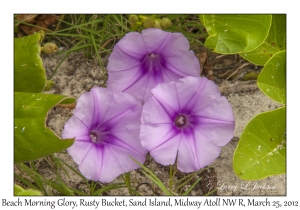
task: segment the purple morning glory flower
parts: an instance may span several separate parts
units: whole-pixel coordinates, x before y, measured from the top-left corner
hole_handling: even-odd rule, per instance
[[[142,146],[139,137],[139,132],[141,123],[140,116],[141,118],[142,107],[136,99],[127,93],[119,92],[113,92],[106,88],[95,87],[89,92],[83,94],[78,100],[73,116],[66,122],[62,136],[64,138],[75,138],[74,144],[68,149],[69,154],[73,157],[74,161],[79,165],[79,169],[83,175],[89,179],[106,183],[110,182],[122,173],[135,169],[139,167],[129,156],[130,156],[142,163],[144,162],[147,151]]]
[[[151,89],[155,87],[158,83],[174,81],[187,76],[200,76],[200,65],[198,60],[193,51],[189,51],[190,46],[188,40],[180,33],[172,33],[161,30],[161,29],[150,28],[142,31],[142,33],[132,32],[125,35],[115,46],[110,56],[107,68],[109,76],[107,83],[107,87],[119,91],[123,91],[131,94],[136,98],[143,101],[151,95]]]
[[[187,77],[174,82],[164,83],[158,84],[151,92],[154,94],[145,102],[142,114],[142,122],[140,136],[143,147],[149,151],[151,156],[159,163],[163,165],[174,164],[177,156],[177,166],[180,171],[187,172],[192,172],[209,165],[219,156],[220,151],[220,147],[225,145],[233,138],[235,124],[232,109],[226,98],[221,95],[216,84],[206,78],[200,77]]]

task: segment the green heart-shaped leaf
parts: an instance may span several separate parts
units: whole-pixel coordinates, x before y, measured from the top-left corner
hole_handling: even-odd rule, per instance
[[[255,180],[265,178],[272,175],[282,174],[286,172],[286,108],[283,107],[276,110],[259,114],[250,121],[244,130],[242,134],[237,147],[234,153],[233,164],[234,171],[241,179],[248,180]]]
[[[223,54],[229,54],[242,53],[251,51],[255,49],[264,42],[268,35],[271,24],[272,15],[254,15],[204,15],[200,19],[204,25],[209,35],[205,42],[205,46],[209,48],[214,49],[215,52]]]
[[[72,100],[66,96],[53,94],[29,93],[15,92],[14,95],[14,163],[20,163],[25,161],[34,160],[55,152],[58,152],[65,149],[69,147],[73,144],[74,140],[69,139],[67,140],[62,140],[57,137],[45,124],[47,112],[54,106],[62,102],[66,99],[71,103],[75,103],[75,99]]]
[[[286,15],[278,14],[276,15],[272,15],[272,24],[267,39],[263,42],[264,43],[254,50],[246,53],[241,53],[240,55],[247,60],[257,65],[265,65],[266,62],[275,54],[286,49]]]
[[[42,61],[40,55],[40,43],[43,38],[43,32],[39,33],[36,33],[27,37],[17,38],[14,39],[14,91],[21,92],[41,92],[44,90],[46,82],[46,75],[45,70],[42,65]]]
[[[286,51],[282,51],[280,52],[275,54],[265,65],[258,77],[257,81],[257,85],[260,89],[263,92],[268,96],[274,100],[282,104],[286,104]]]

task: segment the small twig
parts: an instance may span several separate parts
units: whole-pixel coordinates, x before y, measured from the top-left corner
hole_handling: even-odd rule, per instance
[[[226,74],[227,76],[228,71],[227,71],[224,73],[219,75],[220,78],[223,78]]]
[[[226,79],[227,80],[233,76],[242,68],[246,66],[252,64],[248,62],[243,64],[238,68],[233,72],[233,73],[229,75]]]
[[[214,58],[217,59],[218,59],[229,55],[225,54],[223,55],[219,55]]]
[[[234,68],[240,65],[241,63],[240,62],[235,64],[234,65],[222,67],[220,68],[213,68],[213,70],[218,70],[216,71],[223,70]]]
[[[115,40],[114,36],[113,38],[108,39],[101,47],[104,48],[107,44],[113,40]]]

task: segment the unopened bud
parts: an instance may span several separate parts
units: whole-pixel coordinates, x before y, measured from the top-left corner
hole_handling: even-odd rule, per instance
[[[171,25],[171,20],[168,18],[162,18],[160,22],[160,23],[163,29],[164,27],[164,29],[170,27]]]
[[[159,20],[155,20],[155,23],[154,28],[157,28],[162,29],[161,25]]]
[[[129,21],[132,25],[136,24],[139,19],[137,15],[130,15],[128,21],[129,19]]]
[[[58,49],[58,48],[55,44],[51,43],[46,43],[42,48],[41,46],[41,51],[47,54],[51,54],[57,51]]]
[[[144,22],[143,24],[144,28],[154,28],[155,26],[155,19],[154,19],[150,17],[148,17]]]

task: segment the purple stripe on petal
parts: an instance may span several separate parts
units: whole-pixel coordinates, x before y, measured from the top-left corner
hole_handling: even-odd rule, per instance
[[[174,125],[168,124],[142,124],[141,127],[140,136],[142,145],[146,150],[150,151],[167,141],[168,141],[178,134],[177,130],[174,129]]]
[[[164,56],[172,56],[187,52],[189,50],[190,46],[188,41],[186,37],[182,36],[184,35],[180,33],[172,33],[172,36],[170,36],[168,41],[162,51],[161,51]]]
[[[110,144],[112,145],[120,147],[125,149],[128,150],[128,155],[132,154],[133,153],[139,154],[139,155],[144,157],[145,159],[145,153],[147,153],[147,152],[140,144],[136,144],[133,142],[127,142],[123,141],[118,138],[114,138],[113,142]]]
[[[133,57],[125,53],[120,48],[116,47],[113,50],[113,51],[108,59],[108,61],[107,70],[110,72],[116,72],[125,69],[129,69],[134,67],[135,66],[140,65],[141,62],[144,56],[140,58]]]
[[[181,78],[183,77],[171,71],[168,70],[170,69],[166,69],[163,65],[162,67],[162,71],[163,71],[162,73],[163,81],[175,81]]]
[[[218,156],[219,156],[221,148],[213,143],[210,139],[206,139],[208,138],[200,133],[201,132],[195,131],[194,133],[196,141],[196,148],[198,156],[198,161],[200,165],[201,168],[203,168],[213,163]]]
[[[175,82],[171,82],[169,83],[162,83],[158,84],[155,88],[153,88],[151,92],[152,92],[155,98],[160,102],[175,111],[175,110],[179,111],[180,109],[180,105],[178,102],[177,92]]]
[[[210,138],[210,140],[214,142],[216,145],[220,146],[224,146],[233,138],[233,134],[232,130],[234,130],[235,126],[234,122],[232,121],[222,121],[209,119],[205,118],[201,118],[198,125],[194,126],[195,130],[196,130],[200,132],[206,136]]]
[[[94,145],[93,144],[89,151],[85,153],[85,156],[79,164],[79,169],[84,176],[89,179],[94,180],[99,180],[99,171],[100,171],[103,160],[99,158],[101,155],[99,157],[99,153],[103,152],[101,151]],[[73,159],[74,157],[76,155],[72,155]]]
[[[183,132],[181,135],[181,139],[179,148],[177,162],[177,166],[180,171],[188,173],[191,172],[196,171],[200,169],[200,166],[198,162],[198,156],[196,148],[195,141],[193,134],[189,135],[185,135]]]
[[[173,137],[159,146],[150,151],[150,154],[155,160],[157,162],[164,165],[174,164],[176,159],[178,149],[180,144],[181,136],[179,133],[178,135],[174,135]]]
[[[172,120],[174,113],[175,112],[170,112],[170,110],[166,108],[161,104],[153,97],[151,97],[146,101],[148,102],[144,104],[142,117],[141,119],[143,123],[151,124],[152,123],[157,123],[155,124],[162,123],[166,123],[171,124],[173,123]]]
[[[169,71],[170,71],[176,74],[182,78],[182,77],[191,76],[199,77],[200,75],[200,66],[199,62],[195,56],[193,52],[187,52],[187,53],[176,56],[168,57],[164,57],[164,61],[165,61],[163,66]]]
[[[94,114],[94,101],[93,96],[91,92],[88,92],[88,93],[81,95],[77,102],[75,112],[74,110],[74,115],[76,115],[82,122],[84,124],[89,128],[91,128],[93,121],[92,121]]]
[[[136,82],[130,84],[130,87],[125,87],[127,88],[125,91],[133,96],[138,100],[140,100],[144,101],[152,94],[150,91],[156,84],[155,79],[148,74],[144,74],[140,79],[136,80]]]
[[[74,114],[65,124],[64,129],[62,133],[62,138],[66,139],[69,138],[73,138],[79,136],[84,136],[89,134],[89,128],[82,122],[83,121],[76,116]]]
[[[101,179],[102,182],[106,183],[110,182],[118,176],[123,173],[128,172],[131,170],[139,168],[139,166],[128,156],[132,156],[137,160],[142,163],[145,161],[145,154],[142,154],[134,152],[123,147],[120,147],[116,145],[112,144],[111,145],[107,145],[107,146],[104,153],[103,166],[106,170],[102,170],[100,175]]]
[[[211,101],[211,103],[204,107],[199,110],[196,108],[195,112],[193,112],[193,115],[202,116],[202,117],[214,119],[222,121],[234,121],[234,118],[232,110],[230,105],[225,97],[221,97],[221,98]]]
[[[147,29],[142,31],[143,41],[144,39],[144,44],[148,53],[148,54],[153,53],[159,53],[163,50],[159,48],[167,41],[170,33],[171,32],[166,32],[162,30],[158,29],[150,28],[152,29]],[[158,51],[159,50],[161,51]]]
[[[127,34],[119,41],[117,46],[124,52],[135,57],[137,57],[141,58],[146,54],[148,53],[145,48],[144,41],[142,36],[143,35],[137,32],[132,32]]]
[[[86,154],[90,151],[93,146],[94,145],[90,142],[78,141],[75,140],[73,145],[67,149],[69,154],[73,157],[74,161],[78,164],[80,164],[86,156]],[[78,152],[79,151],[81,152]]]

